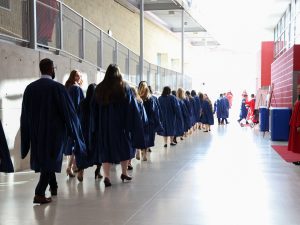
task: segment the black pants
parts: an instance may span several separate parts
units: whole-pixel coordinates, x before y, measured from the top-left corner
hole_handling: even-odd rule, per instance
[[[228,121],[227,118],[222,118],[221,124],[222,123],[224,123],[224,119],[227,125]]]
[[[35,195],[45,196],[45,192],[48,185],[49,184],[51,189],[57,189],[57,187],[56,176],[54,172],[41,172],[40,174],[40,178],[35,190]]]
[[[217,118],[218,120],[218,124],[221,124],[221,118]]]

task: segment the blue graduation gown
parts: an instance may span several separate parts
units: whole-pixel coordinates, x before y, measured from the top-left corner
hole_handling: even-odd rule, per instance
[[[158,134],[165,137],[169,136],[173,136],[176,135],[175,128],[176,130],[176,117],[180,117],[179,108],[177,105],[177,101],[176,97],[172,95],[167,95],[169,96],[160,96],[158,99],[160,105],[161,111],[161,121],[164,129],[163,131],[159,131]]]
[[[68,136],[72,138],[75,142],[76,148],[75,155],[83,158],[86,153],[86,149],[79,121],[73,104],[64,86],[61,84],[51,79],[43,78],[33,82],[26,87],[23,97],[20,128],[21,132],[21,155],[22,159],[26,157],[30,148],[30,161],[31,169],[37,172],[60,172],[62,164],[64,148],[65,148]]]
[[[133,147],[132,148],[130,154],[130,159],[135,158],[136,150],[137,149],[143,149],[147,148],[146,146],[147,138],[150,138],[148,137],[147,137],[146,133],[148,125],[148,120],[144,105],[142,101],[141,102],[137,101],[138,108],[143,127],[144,132],[144,136],[143,143],[141,140],[140,143],[141,145]]]
[[[217,99],[217,100],[214,105],[215,105],[215,107],[214,111],[216,112],[217,118],[225,118],[224,115],[224,108],[225,110],[224,105],[224,101],[223,103],[222,98],[221,98]]]
[[[179,100],[180,107],[183,120],[184,132],[187,132],[190,128],[191,127],[190,116],[187,108],[185,104],[184,100]]]
[[[161,120],[161,108],[157,97],[153,95],[151,97],[155,104],[157,109],[155,112],[156,112],[157,115],[158,113],[158,118],[156,118],[160,121],[157,121],[157,127],[155,127],[155,131],[158,132],[163,131],[163,126]]]
[[[211,105],[208,101],[204,100],[203,103],[203,119],[202,117],[203,124],[206,124],[213,125],[214,123],[213,110]]]
[[[175,126],[175,135],[176,137],[181,136],[183,136],[184,132],[184,124],[182,112],[179,99],[176,97],[175,96],[176,100],[176,106],[178,111],[178,115],[176,115]]]
[[[6,139],[2,125],[1,119],[0,121],[0,172],[10,173],[15,171],[14,170],[13,165],[11,160],[9,151]]]
[[[119,102],[111,103],[105,105],[96,102],[95,98],[93,98],[92,105],[92,112],[93,114],[91,118],[93,143],[94,150],[101,161],[107,163],[118,163],[122,161],[128,160],[131,158],[132,148],[137,148],[144,145],[144,134],[143,125],[138,105],[128,85],[126,85],[125,90],[126,98]]]
[[[248,112],[248,111],[245,104],[246,104],[246,100],[247,99],[243,98],[241,104],[240,113],[239,118],[240,116],[240,120],[245,119],[246,119]]]
[[[160,114],[159,110],[158,105],[153,97],[150,97],[150,98],[143,102],[147,116],[148,120],[147,126],[146,124],[145,129],[145,148],[153,147],[154,146],[155,136],[155,132],[158,131],[163,131],[162,125],[160,119]]]
[[[228,118],[229,116],[229,111],[230,105],[228,99],[225,97],[224,96],[222,100],[224,107],[224,113],[223,111],[224,115],[223,114],[224,117],[222,118]]]
[[[71,85],[67,90],[68,93],[72,101],[76,111],[79,117],[79,105],[80,103],[84,98],[83,92],[81,88],[77,85]],[[72,155],[72,154],[74,150],[75,144],[74,146],[74,141],[71,139],[69,139],[66,146],[64,154],[67,155]],[[77,158],[76,161],[77,163]]]
[[[195,122],[200,122],[200,99],[197,95],[193,97],[194,101],[194,108]]]
[[[91,134],[90,130],[91,110],[90,102],[86,99],[84,99],[80,102],[79,107],[79,117],[83,135],[85,141],[86,147],[87,156],[86,159],[76,159],[76,161],[82,161],[81,165],[82,164],[84,164],[83,168],[86,168],[95,165],[100,165],[98,164],[102,163],[94,159],[97,157],[95,157],[93,149],[91,148],[90,139],[91,139],[90,134]]]
[[[189,117],[189,124],[188,122],[189,126],[189,130],[192,126],[193,120],[192,121],[193,114],[191,104],[188,98],[186,98],[182,101],[184,101]]]
[[[190,96],[189,100],[191,108],[191,117],[192,127],[196,122],[196,113],[195,115],[196,110],[195,105],[196,105],[195,103],[195,99],[191,97]]]

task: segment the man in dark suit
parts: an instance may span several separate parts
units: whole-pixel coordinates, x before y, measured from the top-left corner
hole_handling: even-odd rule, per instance
[[[52,199],[45,197],[45,193],[48,183],[50,186],[51,195],[57,195],[57,185],[55,172],[61,172],[63,153],[68,137],[74,139],[77,149],[76,153],[78,157],[84,157],[86,148],[84,143],[79,121],[73,104],[64,86],[58,82],[54,81],[55,75],[54,65],[52,60],[46,58],[40,61],[39,67],[42,75],[40,79],[29,84],[26,88],[23,97],[21,119],[21,157],[25,158],[30,148],[30,168],[36,172],[40,172],[40,179],[36,187],[33,203],[42,204],[51,202]]]

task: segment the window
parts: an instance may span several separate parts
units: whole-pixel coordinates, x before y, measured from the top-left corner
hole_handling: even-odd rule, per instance
[[[10,9],[10,0],[0,0],[0,6],[1,8]]]

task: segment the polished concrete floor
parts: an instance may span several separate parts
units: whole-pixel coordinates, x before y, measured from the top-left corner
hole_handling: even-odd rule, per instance
[[[258,130],[247,127],[242,128],[233,122],[226,126],[214,126],[210,133],[198,131],[191,136],[174,147],[163,148],[162,138],[158,137],[156,146],[150,154],[148,162],[133,161],[134,169],[132,173],[133,181],[129,183],[122,183],[120,179],[120,166],[112,167],[112,180],[113,186],[109,188],[104,187],[103,181],[95,181],[93,177],[94,169],[88,169],[85,173],[84,181],[80,183],[75,179],[69,179],[64,172],[57,175],[59,184],[58,195],[50,205],[32,205],[34,190],[38,176],[31,172],[18,173],[9,175],[0,174],[0,225],[7,225],[87,225],[91,224],[116,225],[120,224],[133,225],[255,225],[300,225],[300,167],[283,161],[277,153],[271,149],[271,143],[268,132],[264,137]]]

